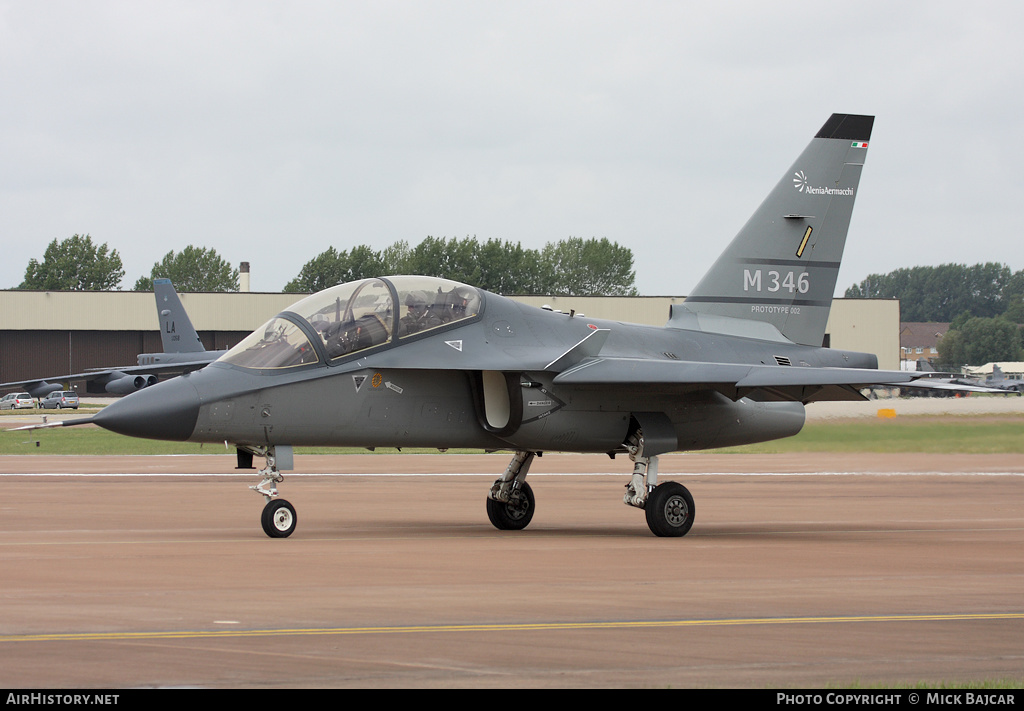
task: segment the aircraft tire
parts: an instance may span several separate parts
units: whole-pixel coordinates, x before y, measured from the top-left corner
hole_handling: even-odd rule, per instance
[[[266,504],[262,513],[261,522],[264,532],[271,538],[285,538],[291,535],[295,529],[297,518],[294,507],[284,499],[275,499]]]
[[[658,537],[682,537],[689,531],[694,521],[695,509],[693,498],[688,490],[682,485],[676,482],[664,482],[656,487],[648,498],[644,509],[649,529]]]
[[[489,520],[498,530],[522,530],[530,523],[535,511],[535,498],[529,483],[524,481],[512,501],[506,503],[493,500],[489,498],[486,501],[486,509]]]

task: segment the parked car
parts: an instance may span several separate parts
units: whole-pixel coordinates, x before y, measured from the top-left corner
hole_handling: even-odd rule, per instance
[[[79,405],[79,398],[77,393],[69,391],[56,391],[49,394],[41,400],[40,406],[45,409],[60,409],[67,408],[78,409]]]
[[[0,401],[0,410],[13,409],[31,409],[35,407],[35,400],[27,393],[11,393],[4,396]]]

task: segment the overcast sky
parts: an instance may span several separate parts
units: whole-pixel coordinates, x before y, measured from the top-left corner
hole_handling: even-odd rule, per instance
[[[169,251],[192,245],[213,248],[230,263],[251,262],[253,291],[278,291],[322,250],[368,244],[379,250],[402,238],[414,245],[427,236],[509,240],[534,248],[568,237],[606,237],[634,250],[637,287],[643,295],[685,295],[833,111],[877,116],[836,293],[869,275],[922,264],[1000,262],[1024,269],[1024,109],[1024,2],[754,2],[381,1],[192,2],[0,0],[0,288],[16,287],[52,240],[87,233],[121,254],[127,290]]]

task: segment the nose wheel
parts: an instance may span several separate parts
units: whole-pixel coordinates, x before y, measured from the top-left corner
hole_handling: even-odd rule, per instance
[[[286,538],[294,531],[297,521],[295,509],[288,501],[281,499],[274,499],[267,503],[262,512],[261,521],[264,532],[271,538]]]

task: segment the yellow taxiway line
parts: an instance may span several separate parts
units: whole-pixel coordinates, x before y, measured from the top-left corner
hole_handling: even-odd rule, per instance
[[[452,625],[422,625],[367,627],[260,629],[248,630],[229,629],[172,631],[53,633],[14,635],[0,635],[0,643],[21,642],[122,641],[217,638],[239,638],[327,635],[357,635],[492,632],[566,631],[581,630],[615,630],[635,628],[682,628],[769,625],[812,624],[973,621],[1024,619],[1024,613],[875,615],[869,616],[835,616],[690,620],[616,621],[472,624]]]

